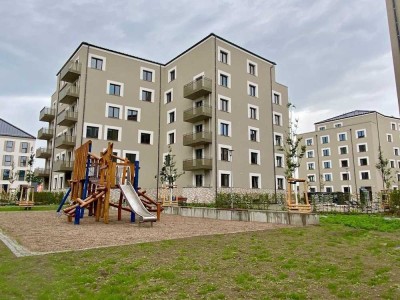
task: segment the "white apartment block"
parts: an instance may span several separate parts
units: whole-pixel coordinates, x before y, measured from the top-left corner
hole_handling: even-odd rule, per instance
[[[1,172],[0,183],[0,192],[7,192],[11,189],[17,189],[21,186],[29,184],[25,179],[27,171],[29,171],[28,162],[30,158],[31,149],[35,149],[35,144],[36,138],[28,133],[22,130],[2,119],[0,119],[0,168]]]
[[[114,142],[115,154],[141,162],[139,185],[155,195],[160,185],[157,178],[165,156],[171,146],[179,170],[184,170],[185,174],[178,179],[179,194],[191,200],[211,201],[218,191],[232,188],[236,191],[273,192],[285,189],[283,165],[276,165],[276,155],[284,156],[279,150],[288,122],[288,88],[275,81],[275,63],[249,51],[214,34],[206,37],[165,64],[152,61],[82,42],[57,74],[57,86],[51,100],[51,106],[43,108],[39,119],[49,124],[38,132],[38,138],[47,140],[47,147],[36,156],[46,159],[45,168],[38,170],[36,174],[45,177],[45,188],[54,190],[66,187],[71,176],[74,154],[73,150],[90,139],[93,143],[93,152],[97,153],[105,149],[109,142]]]
[[[400,155],[399,151],[400,143],[400,119],[396,117],[386,116],[374,111],[357,110],[319,122],[315,123],[315,131],[300,135],[307,149],[299,170],[299,177],[308,179],[310,192],[350,192],[357,195],[362,191],[367,191],[372,194],[384,190],[381,174],[376,167],[380,146],[384,157],[389,160],[392,174],[391,188],[398,189],[400,179]]]

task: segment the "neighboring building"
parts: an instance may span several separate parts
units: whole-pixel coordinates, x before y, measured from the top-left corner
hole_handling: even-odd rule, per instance
[[[57,89],[51,100],[51,108],[42,108],[39,120],[48,122],[49,126],[39,130],[38,138],[48,140],[47,148],[39,151],[36,156],[46,159],[46,167],[39,175],[45,177],[45,188],[56,189],[64,188],[71,175],[74,148],[91,139],[93,143],[93,152],[98,153],[106,147],[108,142],[113,142],[115,151],[118,156],[140,161],[140,186],[154,195],[159,183],[155,178],[163,164],[164,159],[170,145],[179,169],[186,173],[178,179],[179,194],[190,198],[208,201],[214,198],[215,193],[220,189],[233,187],[236,191],[262,191],[275,192],[276,188],[284,189],[283,155],[275,144],[282,142],[284,133],[288,125],[288,88],[275,81],[275,63],[238,46],[214,34],[211,34],[164,65],[155,62],[85,43],[80,45],[57,74]]]
[[[23,185],[28,185],[25,179],[27,171],[29,171],[29,167],[28,162],[30,157],[31,149],[35,149],[35,144],[36,138],[2,119],[0,119],[0,168],[1,172],[0,185],[0,191],[7,192],[11,189],[16,189]]]
[[[400,119],[383,115],[375,111],[367,111],[357,110],[315,123],[315,131],[298,135],[303,138],[303,143],[308,147],[299,169],[299,177],[308,179],[310,192],[350,192],[354,194],[360,194],[360,190],[368,191],[372,193],[378,192],[383,189],[383,182],[379,170],[375,167],[378,161],[379,147],[381,147],[384,158],[389,159],[393,177],[392,188],[398,189],[400,165]]]
[[[400,23],[399,25],[400,17],[400,0],[386,0],[386,4],[390,36],[392,49],[392,53],[396,83],[397,92],[398,98],[399,108],[400,110]]]

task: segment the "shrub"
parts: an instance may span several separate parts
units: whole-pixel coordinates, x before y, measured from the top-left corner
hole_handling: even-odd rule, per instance
[[[270,204],[275,202],[275,195],[266,193],[262,194],[258,194],[256,193],[252,194],[246,193],[247,194],[231,193],[233,194],[227,193],[218,193],[215,200],[215,206],[218,208],[230,208],[233,206],[234,209],[258,209],[267,210]]]
[[[400,215],[400,191],[398,190],[394,190],[390,192],[389,203],[389,208],[391,212],[395,214]]]
[[[63,192],[35,192],[34,194],[35,204],[41,205],[58,204],[60,203],[65,193]]]

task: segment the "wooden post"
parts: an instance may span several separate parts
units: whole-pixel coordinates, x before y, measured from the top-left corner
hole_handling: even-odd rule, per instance
[[[124,193],[120,192],[120,196],[118,206],[118,221],[121,221],[122,219],[122,208],[123,194]]]
[[[161,203],[157,202],[157,221],[160,221],[161,209]]]

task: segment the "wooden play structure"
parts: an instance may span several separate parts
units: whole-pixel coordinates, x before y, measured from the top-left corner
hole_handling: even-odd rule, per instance
[[[308,199],[308,186],[307,181],[306,179],[288,178],[287,181],[287,207],[289,211],[293,211],[307,213],[311,212],[311,206]],[[297,189],[297,184],[299,183],[303,183],[303,188],[301,192],[299,192],[300,198],[302,200],[304,200],[304,203],[299,203],[298,198],[297,200],[296,194],[294,195],[292,187],[294,186],[296,191]]]
[[[32,186],[21,186],[19,202],[18,203],[19,206],[24,208],[27,209],[31,209],[34,205],[34,187]]]
[[[73,169],[73,176],[70,182],[70,187],[60,204],[57,212],[61,213],[61,209],[68,219],[71,223],[74,217],[74,224],[79,224],[81,218],[83,218],[85,208],[88,209],[88,216],[94,216],[97,223],[102,218],[105,224],[109,223],[109,213],[110,207],[115,207],[118,211],[118,220],[122,220],[122,211],[126,211],[131,213],[131,223],[136,221],[136,213],[139,217],[139,222],[153,222],[160,219],[160,214],[163,206],[146,195],[146,191],[141,191],[138,186],[139,168],[139,162],[132,163],[126,158],[122,158],[113,154],[113,144],[109,143],[107,149],[98,156],[91,152],[92,142],[88,141],[80,147],[75,150],[75,159]],[[120,194],[118,202],[113,202],[111,198],[111,191],[115,189],[120,190]],[[71,200],[71,205],[62,209],[69,195]],[[150,212],[157,212],[156,217]]]

